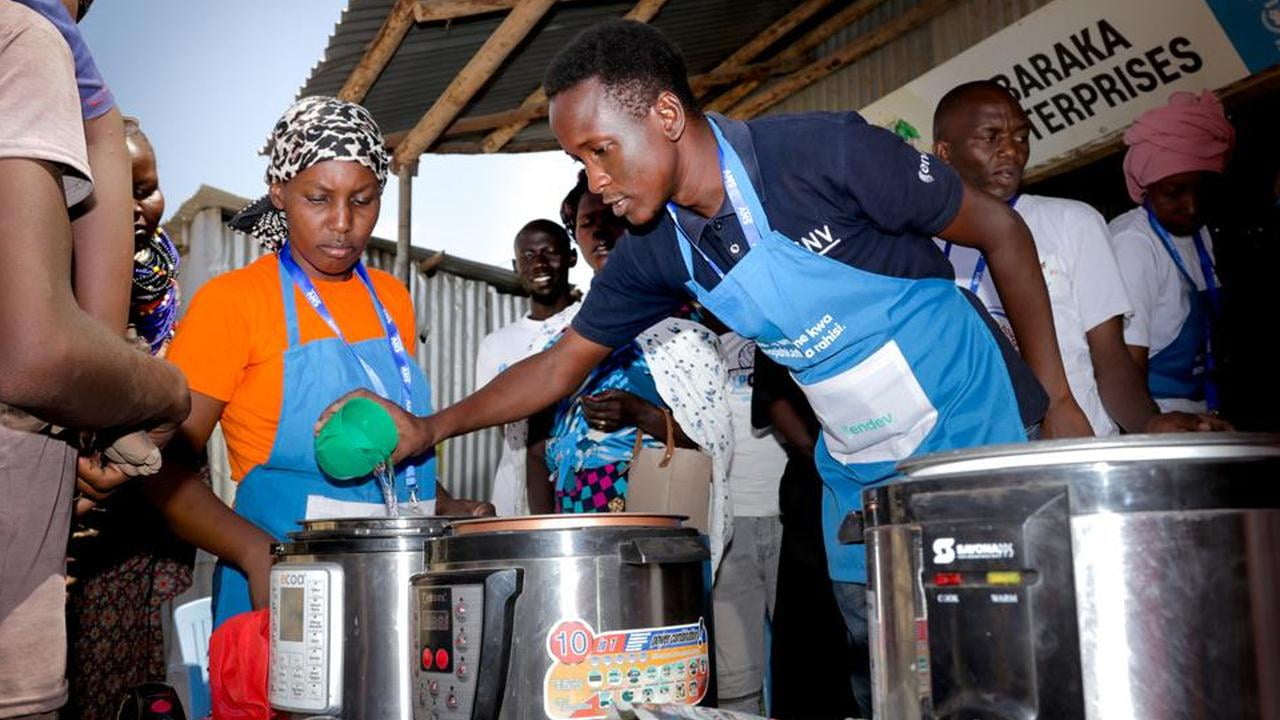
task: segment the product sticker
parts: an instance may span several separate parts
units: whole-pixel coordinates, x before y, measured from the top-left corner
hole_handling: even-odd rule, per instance
[[[710,673],[708,632],[702,619],[692,624],[613,631],[598,635],[586,621],[574,619],[560,621],[548,632],[546,648],[551,661],[545,677],[543,692],[544,712],[551,720],[563,720],[607,717],[611,708],[650,703],[695,705],[705,697]]]

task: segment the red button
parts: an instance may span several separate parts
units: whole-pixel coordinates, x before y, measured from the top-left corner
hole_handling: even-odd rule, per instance
[[[171,703],[163,699],[157,699],[150,704],[150,711],[156,714],[168,714],[172,709]]]
[[[431,670],[433,666],[433,650],[429,647],[423,648],[421,662],[424,670]]]
[[[436,666],[442,670],[448,666],[450,660],[448,651],[443,648],[436,650],[435,659]]]

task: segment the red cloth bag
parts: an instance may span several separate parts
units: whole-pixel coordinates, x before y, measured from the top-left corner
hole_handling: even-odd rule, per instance
[[[209,651],[212,717],[216,720],[269,720],[274,717],[268,700],[269,650],[269,615],[266,608],[234,616],[225,621],[211,636]]]

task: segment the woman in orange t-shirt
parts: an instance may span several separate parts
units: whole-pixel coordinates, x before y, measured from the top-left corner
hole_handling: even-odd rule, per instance
[[[276,125],[270,141],[269,194],[233,217],[232,226],[257,236],[271,252],[245,268],[214,278],[195,296],[170,348],[168,358],[186,372],[192,391],[192,413],[177,431],[183,441],[166,448],[166,469],[148,490],[180,536],[220,557],[214,580],[214,626],[231,616],[266,604],[271,542],[281,541],[303,518],[372,515],[385,512],[378,482],[334,482],[320,472],[315,461],[313,424],[327,405],[350,389],[366,387],[414,412],[430,412],[430,387],[412,356],[414,325],[411,301],[404,287],[384,272],[366,270],[360,260],[376,222],[389,163],[382,136],[365,108],[328,97],[307,97],[292,106]],[[397,492],[403,504],[415,495],[423,513],[464,514],[491,512],[489,504],[452,499],[436,484],[434,456],[428,455],[397,465]],[[192,471],[194,463],[176,462],[179,446],[202,453],[215,424],[222,422],[234,476],[239,482],[233,514]]]

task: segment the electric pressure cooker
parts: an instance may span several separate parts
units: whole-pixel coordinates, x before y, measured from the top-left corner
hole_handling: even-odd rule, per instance
[[[647,702],[694,704],[713,701],[709,549],[706,538],[673,516],[620,513],[467,520],[454,524],[451,535],[428,542],[426,570],[413,579],[412,614],[415,719],[420,720],[506,720],[604,718],[613,705]]]
[[[1207,433],[1043,442],[936,454],[903,463],[906,479],[863,492],[869,572],[868,594],[875,717],[905,720],[917,718],[994,719],[1071,718],[1146,720],[1213,718],[1280,718],[1280,436]]]
[[[270,654],[269,703],[287,718],[333,717],[348,720],[408,720],[412,718],[409,621],[409,585],[411,577],[422,570],[425,540],[445,533],[451,518],[427,516],[302,520],[303,530],[290,534],[288,542],[273,547],[277,559],[270,575]]]

